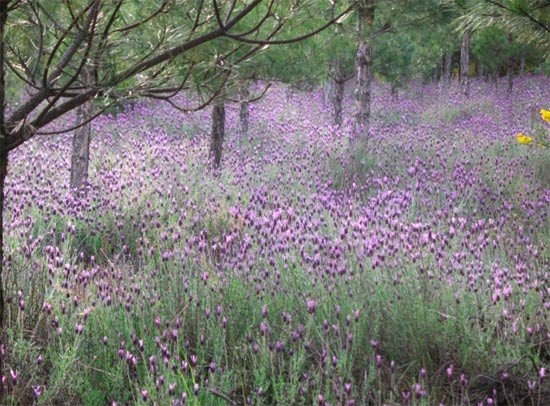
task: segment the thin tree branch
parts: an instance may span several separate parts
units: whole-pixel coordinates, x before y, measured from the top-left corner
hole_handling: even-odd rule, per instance
[[[257,101],[263,98],[267,92],[268,90],[272,85],[272,83],[268,83],[260,94],[243,100],[239,100],[231,98],[226,98],[226,100],[227,100],[234,103],[252,103]]]
[[[136,28],[140,26],[145,24],[153,19],[163,12],[165,11],[165,9],[169,2],[169,0],[164,0],[161,4],[158,9],[145,18],[141,20],[118,29],[113,30],[112,33],[119,33],[128,31]],[[122,1],[120,1],[120,5],[122,5]]]
[[[77,129],[82,127],[91,122],[96,118],[101,115],[111,107],[115,105],[121,101],[121,99],[116,99],[116,100],[103,107],[100,111],[96,113],[84,121],[74,126],[60,130],[54,131],[37,131],[35,135],[57,135],[73,131]]]
[[[550,26],[547,26],[543,23],[535,18],[530,14],[522,8],[519,8],[520,13],[525,17],[527,18],[533,23],[537,25],[547,32],[550,32]],[[497,1],[493,0],[484,0],[488,3],[492,4],[497,7],[505,10],[513,14],[518,14],[515,10]]]
[[[301,41],[311,37],[321,32],[327,28],[353,9],[353,5],[343,12],[336,18],[329,21],[320,27],[306,34],[292,38],[284,40],[261,40],[245,38],[237,34],[230,34],[226,28],[224,35],[229,38],[233,39],[237,41],[251,44],[264,45],[280,45],[289,44]]]
[[[212,40],[224,36],[224,30],[219,28],[208,33],[169,49],[158,55],[138,64],[119,75],[112,81],[111,85],[115,85],[123,82],[129,78],[150,68],[161,63],[169,60],[187,51]],[[230,29],[240,21],[256,7],[260,4],[262,0],[254,0],[246,7],[226,25],[226,29]]]

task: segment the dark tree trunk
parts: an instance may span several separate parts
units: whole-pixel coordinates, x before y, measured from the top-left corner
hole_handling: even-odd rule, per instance
[[[444,78],[446,83],[450,83],[451,81],[452,61],[452,52],[448,50],[445,54],[444,67]]]
[[[495,89],[498,89],[498,75],[499,77],[498,71],[495,71],[494,73],[493,71],[492,78]]]
[[[4,210],[4,187],[7,174],[8,160],[8,152],[4,151],[4,146],[0,144],[0,346],[3,346],[3,350],[6,351],[5,330],[5,318],[6,304],[4,296],[3,268],[4,252],[4,226],[3,222]],[[3,355],[0,355],[0,376],[4,370]],[[0,391],[0,401],[2,398],[2,391]]]
[[[342,106],[344,94],[344,89],[345,79],[343,73],[342,60],[337,56],[333,61],[332,67],[333,73],[332,87],[333,93],[331,99],[332,99],[333,111],[333,121],[336,126],[340,127],[342,124],[342,116],[343,108]]]
[[[4,256],[4,225],[3,221],[5,200],[4,202],[4,193],[5,181],[7,176],[8,160],[7,138],[8,134],[5,128],[6,89],[5,56],[5,46],[4,37],[8,11],[8,2],[0,0],[0,346],[3,352],[8,352],[5,328],[5,318],[6,304],[4,296],[3,266]],[[4,354],[0,354],[0,376],[4,374]],[[4,398],[4,390],[0,387],[0,404]]]
[[[364,135],[368,134],[370,115],[371,90],[372,80],[372,45],[370,41],[367,37],[368,29],[372,24],[374,19],[374,5],[369,4],[358,9],[358,46],[355,60],[356,74],[356,84],[355,95],[357,106],[357,110],[355,120],[356,129],[361,130]]]
[[[219,168],[221,164],[225,127],[225,108],[223,99],[214,102],[212,110],[212,123],[211,134],[210,153],[210,157],[212,164],[215,169]]]
[[[248,84],[243,84],[240,90],[240,101],[239,124],[239,132],[240,136],[247,136],[248,132],[249,124],[249,103],[248,101],[250,97],[249,89],[248,88]]]
[[[399,97],[397,85],[393,83],[391,85],[391,98],[393,102],[398,102]]]
[[[483,78],[484,76],[484,65],[480,63],[479,62],[477,71],[477,75],[479,78]]]
[[[463,92],[468,98],[470,94],[470,74],[469,70],[470,66],[470,46],[472,34],[471,31],[466,31],[463,35],[461,49],[461,61],[460,78],[460,82],[463,88]]]
[[[333,111],[334,117],[334,124],[339,127],[343,124],[343,109],[344,87],[344,80],[336,81],[334,83]]]
[[[90,153],[91,129],[91,123],[89,121],[93,115],[93,106],[91,102],[88,102],[79,106],[76,111],[76,125],[82,125],[75,130],[72,142],[71,168],[70,177],[70,190],[81,191],[86,184],[88,179],[88,173]],[[85,84],[91,84],[91,74],[86,68],[82,72],[82,78]]]

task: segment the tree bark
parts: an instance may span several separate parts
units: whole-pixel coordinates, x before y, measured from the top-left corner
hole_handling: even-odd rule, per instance
[[[80,191],[87,182],[88,176],[89,159],[90,151],[91,129],[91,123],[89,122],[75,130],[72,142],[71,171],[70,174],[70,184],[71,190]],[[76,112],[76,121],[77,125],[89,119],[93,113],[92,112],[91,103],[89,102],[79,106]]]
[[[345,78],[343,74],[343,70],[341,58],[337,56],[333,61],[332,67],[333,73],[332,85],[331,87],[333,91],[332,97],[333,113],[333,121],[336,126],[339,127],[341,126],[343,121],[342,119],[344,90]]]
[[[358,46],[355,60],[356,74],[356,85],[355,94],[357,109],[355,120],[356,129],[360,130],[364,135],[368,134],[370,115],[371,90],[372,82],[372,45],[370,39],[367,38],[368,28],[372,25],[374,18],[374,6],[370,2],[366,5],[358,8]]]
[[[249,101],[250,94],[247,82],[241,86],[240,93],[240,100],[239,123],[239,135],[243,137],[247,136],[248,132],[249,124],[249,104],[248,99]]]
[[[4,38],[8,9],[8,2],[0,0],[0,346],[2,350],[7,352],[7,343],[5,330],[5,316],[6,304],[4,296],[3,268],[4,254],[4,225],[3,221],[4,211],[4,188],[7,175],[8,159],[9,153],[7,147],[8,143],[5,118],[6,108],[6,98],[5,45]],[[4,355],[0,355],[0,375],[4,374]],[[0,404],[4,398],[4,390],[0,387]]]
[[[3,350],[7,352],[5,336],[5,318],[6,304],[4,296],[3,273],[4,247],[4,226],[3,222],[4,208],[4,187],[7,174],[8,160],[8,152],[4,150],[4,145],[0,145],[0,346],[4,346]],[[0,356],[0,375],[4,370],[4,361],[3,356]],[[0,131],[0,138],[5,136]],[[2,391],[0,391],[0,401],[2,398]]]
[[[211,163],[214,169],[218,169],[221,164],[223,145],[225,130],[225,107],[223,99],[214,102],[212,110],[212,126],[211,131],[210,154]]]
[[[90,152],[91,130],[91,122],[87,122],[76,129],[73,137],[72,146],[70,180],[70,188],[77,192],[82,191],[88,180],[88,173]],[[80,125],[89,120],[93,115],[93,106],[91,102],[86,102],[78,107],[76,111],[76,125]],[[91,75],[88,69],[82,70],[82,78],[85,84],[91,85]]]
[[[460,78],[460,82],[463,88],[463,92],[468,98],[470,94],[470,45],[471,41],[472,33],[471,31],[466,31],[463,35],[461,49],[461,61]]]

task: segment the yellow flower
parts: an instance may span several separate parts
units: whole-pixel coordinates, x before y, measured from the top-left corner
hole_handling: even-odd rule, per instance
[[[525,135],[522,133],[518,133],[516,137],[517,138],[517,142],[520,144],[528,145],[532,143],[533,140],[532,137]]]
[[[541,109],[540,112],[542,119],[547,122],[550,122],[550,112],[549,110]]]

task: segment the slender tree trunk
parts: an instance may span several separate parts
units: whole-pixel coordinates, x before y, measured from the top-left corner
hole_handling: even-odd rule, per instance
[[[210,157],[212,164],[215,169],[219,168],[221,164],[225,127],[225,107],[223,99],[214,102],[212,110],[212,123],[211,134],[210,153]]]
[[[445,61],[446,53],[444,52],[441,56],[439,68],[439,76],[441,80],[443,80],[445,75]]]
[[[334,82],[334,91],[333,104],[334,124],[339,127],[343,124],[343,109],[344,87],[344,80],[342,79]]]
[[[248,102],[250,95],[248,85],[248,83],[244,83],[240,89],[240,100],[239,123],[239,133],[241,137],[245,137],[248,133],[249,123],[249,102]]]
[[[471,31],[466,31],[463,35],[461,49],[461,61],[460,80],[465,96],[469,97],[470,93],[470,74],[469,70],[470,64],[470,46],[472,34]]]
[[[6,302],[4,296],[3,265],[4,257],[4,225],[3,221],[4,211],[4,188],[7,175],[8,160],[7,139],[8,135],[5,126],[6,93],[5,70],[5,51],[4,38],[8,9],[8,1],[0,0],[0,346],[3,352],[8,352],[5,328],[5,320]],[[4,355],[0,355],[0,375],[4,374]],[[4,390],[0,387],[0,404],[4,398]]]
[[[396,84],[392,82],[391,87],[391,98],[394,103],[398,102],[399,98],[398,89]]]
[[[342,114],[343,108],[342,106],[344,94],[344,89],[345,79],[343,73],[342,61],[339,56],[338,56],[333,59],[332,66],[333,73],[332,86],[333,93],[331,96],[333,108],[333,121],[336,126],[340,127],[342,124]]]
[[[523,76],[525,75],[525,71],[526,63],[525,56],[522,55],[520,61],[520,76],[524,77]]]
[[[325,106],[327,106],[332,103],[332,99],[334,92],[334,82],[333,78],[331,78],[323,83],[323,102]]]
[[[88,173],[90,153],[91,129],[91,122],[88,122],[75,130],[72,142],[71,169],[70,176],[70,184],[71,190],[82,191],[88,179]],[[90,120],[93,114],[93,106],[91,102],[87,102],[78,107],[76,111],[76,126]],[[87,84],[91,84],[91,75],[88,69],[84,69],[82,74],[83,81]]]
[[[367,38],[368,28],[372,25],[374,18],[374,5],[369,3],[365,6],[358,8],[358,46],[355,60],[356,74],[356,84],[355,95],[357,106],[357,110],[355,118],[355,123],[356,129],[360,129],[364,135],[368,134],[370,115],[371,90],[372,84],[372,45],[370,39]]]
[[[88,176],[89,159],[90,151],[91,127],[91,123],[87,123],[75,130],[72,142],[71,171],[70,176],[70,186],[72,190],[80,191],[87,182]],[[88,102],[78,107],[76,113],[76,119],[77,125],[89,119],[92,114],[91,103]]]
[[[512,94],[513,88],[513,72],[515,63],[515,59],[513,55],[511,55],[508,61],[507,73],[508,85],[508,92]],[[508,42],[511,47],[513,42],[513,38],[511,34],[510,33],[508,36]]]
[[[498,89],[498,78],[499,74],[498,71],[495,70],[492,75],[492,78],[495,89]]]
[[[452,61],[452,52],[448,50],[445,54],[444,69],[444,76],[445,82],[449,84],[451,81]]]
[[[3,268],[4,254],[4,226],[3,222],[4,210],[4,187],[7,174],[8,160],[8,152],[4,151],[4,146],[0,144],[0,345],[4,351],[7,351],[6,345],[5,324],[5,318],[6,304],[4,296]],[[4,356],[0,354],[0,376],[4,370]],[[2,393],[4,391],[0,391],[0,401],[3,398]],[[3,137],[5,136],[0,131],[0,136]]]
[[[480,63],[479,62],[478,67],[477,74],[479,78],[483,78],[484,76],[484,65]]]

